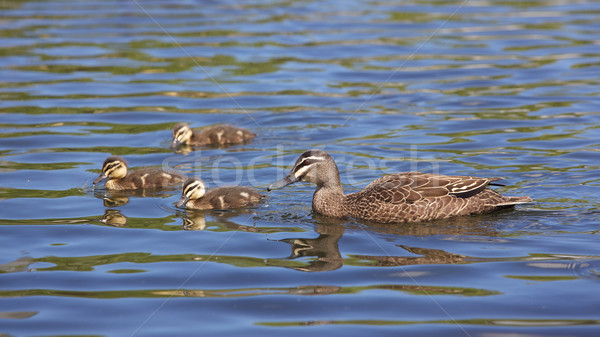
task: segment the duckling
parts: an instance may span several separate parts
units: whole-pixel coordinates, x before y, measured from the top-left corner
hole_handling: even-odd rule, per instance
[[[174,171],[167,171],[156,167],[140,168],[132,172],[128,172],[128,166],[123,158],[116,156],[110,156],[104,162],[102,168],[102,172],[93,182],[94,185],[108,178],[105,184],[106,189],[120,190],[159,188],[174,185],[180,183],[185,179],[184,175]]]
[[[207,192],[203,181],[194,177],[186,179],[182,186],[182,194],[176,206],[181,208],[185,207],[189,209],[226,209],[243,207],[253,205],[262,200],[265,196],[256,192],[253,188],[240,186],[224,187],[213,189]]]
[[[520,204],[532,202],[530,197],[506,197],[486,187],[490,185],[500,185],[494,182],[502,178],[482,178],[466,176],[449,176],[416,172],[407,172],[388,175],[375,180],[359,192],[344,195],[337,165],[328,153],[318,150],[312,150],[303,153],[297,160],[291,172],[284,178],[268,186],[269,191],[282,188],[290,184],[300,181],[310,182],[317,185],[312,204],[313,211],[329,217],[340,218],[348,216],[380,223],[398,223],[424,221],[446,218],[455,216],[486,213]]]
[[[219,145],[239,144],[251,141],[257,134],[245,129],[226,124],[212,126],[204,128],[199,131],[194,131],[185,123],[177,123],[172,130],[173,139],[171,147],[175,148],[181,144],[192,146]]]

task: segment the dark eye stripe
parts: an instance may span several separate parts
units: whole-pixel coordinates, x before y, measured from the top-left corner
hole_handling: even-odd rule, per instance
[[[201,185],[201,183],[197,181],[192,181],[194,182],[190,182],[188,185],[184,186],[183,191],[184,189],[184,195],[186,195],[192,191],[193,190],[197,188]]]
[[[115,169],[121,165],[121,163],[117,161],[113,162],[111,162],[105,165],[104,169],[104,173],[105,172],[111,171]]]
[[[310,165],[313,163],[309,160],[306,159],[294,167],[293,172],[297,172],[302,168]]]

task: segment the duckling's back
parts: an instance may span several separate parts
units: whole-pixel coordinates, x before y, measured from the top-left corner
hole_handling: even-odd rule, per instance
[[[223,209],[238,208],[256,204],[261,201],[265,196],[255,191],[253,188],[240,186],[235,186],[233,187],[222,187],[209,190],[203,197],[197,200],[194,200],[194,208],[211,209]]]
[[[201,130],[200,132],[194,133],[192,145],[215,145],[238,144],[244,143],[249,141],[256,137],[256,134],[248,130],[226,124],[221,125],[211,126]]]
[[[111,180],[107,181],[106,186],[107,188],[119,190],[134,189],[146,189],[161,188],[180,184],[185,179],[184,175],[177,172],[164,170],[156,167],[144,168],[137,169],[127,174],[124,178],[116,180]]]

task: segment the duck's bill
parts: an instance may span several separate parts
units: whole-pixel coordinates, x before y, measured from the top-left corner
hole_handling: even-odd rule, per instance
[[[170,146],[172,148],[176,148],[182,143],[176,139],[173,139],[173,140]]]
[[[107,177],[106,175],[102,174],[101,174],[93,181],[93,185],[94,185],[106,179]]]
[[[273,190],[280,189],[286,186],[294,183],[298,181],[299,179],[292,173],[290,173],[284,178],[280,180],[269,185],[267,189],[269,191]]]
[[[176,207],[181,208],[185,207],[185,206],[189,200],[190,199],[184,196],[180,196],[182,197],[177,201],[176,206]]]

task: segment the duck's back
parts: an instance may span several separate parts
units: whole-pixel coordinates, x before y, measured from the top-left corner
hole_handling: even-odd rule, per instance
[[[377,222],[392,223],[423,221],[446,218],[459,215],[477,214],[490,212],[500,208],[531,201],[528,197],[505,197],[485,186],[500,178],[482,178],[462,176],[447,176],[414,172],[407,172],[384,176],[374,181],[361,191],[347,195],[345,199],[345,205],[346,213],[351,216]]]

